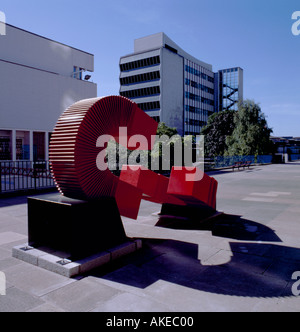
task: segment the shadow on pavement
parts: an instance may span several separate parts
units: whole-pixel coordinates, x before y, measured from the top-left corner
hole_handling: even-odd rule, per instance
[[[241,240],[258,241],[281,242],[280,238],[276,234],[272,229],[262,224],[242,218],[241,216],[225,214],[222,214],[215,219],[200,223],[196,221],[177,218],[176,219],[167,217],[159,218],[156,226],[175,229],[190,230],[207,230],[212,232],[212,235],[216,236]]]
[[[243,242],[230,242],[230,250],[219,252],[207,261],[202,261],[201,253],[197,244],[169,240],[165,241],[151,240],[146,240],[143,249],[132,258],[117,266],[111,266],[109,270],[95,270],[92,275],[96,277],[141,289],[151,288],[152,285],[162,280],[168,282],[161,289],[162,294],[156,294],[170,299],[182,297],[182,301],[189,301],[187,288],[199,291],[232,296],[272,298],[288,297],[293,296],[292,292],[291,275],[299,269],[300,255],[300,249],[271,244],[262,244]],[[181,286],[186,288],[173,288],[173,284]]]
[[[165,240],[145,239],[143,247],[139,252],[118,262],[115,266],[94,271],[93,275],[103,279],[143,289],[147,288],[161,280],[167,281],[167,289],[163,288],[161,292],[167,292],[168,287],[179,292],[177,288],[172,287],[172,284],[179,285],[190,289],[224,295],[250,297],[278,297],[293,296],[291,278],[293,272],[299,270],[300,260],[300,249],[265,242],[281,242],[280,238],[268,227],[252,221],[233,215],[224,215],[213,222],[197,225],[180,220],[171,224],[162,218],[158,222],[158,226],[185,230],[189,229],[211,231],[214,236],[234,239],[242,242],[229,241],[227,249],[210,248],[207,244],[201,245],[201,236],[198,244],[175,240]],[[166,294],[158,296],[171,297],[183,297],[183,301],[187,300],[184,294]]]

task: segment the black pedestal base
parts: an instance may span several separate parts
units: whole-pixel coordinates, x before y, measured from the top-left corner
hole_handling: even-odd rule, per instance
[[[49,195],[48,196],[28,198],[28,225],[29,245],[35,248],[45,247],[57,251],[69,252],[71,260],[78,260],[100,252],[121,244],[128,241],[119,212],[116,202],[114,198],[102,198],[96,201],[89,202],[66,198],[59,194]]]

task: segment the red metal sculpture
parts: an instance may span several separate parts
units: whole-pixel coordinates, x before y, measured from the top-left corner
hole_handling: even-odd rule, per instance
[[[103,196],[115,197],[121,215],[136,219],[142,198],[151,200],[155,202],[186,206],[201,203],[215,209],[216,203],[217,181],[203,173],[199,174],[198,168],[173,168],[170,179],[163,176],[141,166],[123,166],[120,177],[113,175],[109,169],[101,166],[104,162],[99,156],[104,156],[107,144],[103,144],[99,138],[111,137],[121,144],[125,144],[128,148],[152,150],[153,138],[156,134],[158,124],[129,99],[119,96],[110,96],[79,101],[67,109],[59,119],[52,135],[50,145],[50,160],[53,174],[58,190],[67,197],[86,200],[93,200]],[[136,135],[142,135],[149,144],[141,144],[137,147],[129,147],[128,142]],[[120,128],[126,128],[124,136]]]

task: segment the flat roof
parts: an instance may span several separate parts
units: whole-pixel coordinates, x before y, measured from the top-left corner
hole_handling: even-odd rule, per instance
[[[40,35],[29,31],[15,26],[10,24],[6,23],[6,25],[19,30],[30,34],[49,41],[65,46],[71,48],[75,50],[89,55],[94,56],[94,54],[87,52],[71,46],[54,40]]]

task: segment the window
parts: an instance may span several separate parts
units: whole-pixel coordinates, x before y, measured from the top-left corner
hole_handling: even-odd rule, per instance
[[[30,140],[29,136],[30,136],[29,132],[23,131],[16,131],[16,159],[19,160],[29,160],[30,158]]]
[[[82,77],[84,69],[83,68],[79,68],[79,80],[82,80]]]
[[[198,95],[197,95],[189,92],[185,92],[185,97],[188,99],[195,101],[201,102],[208,105],[214,106],[214,100],[208,99],[204,97],[202,97]]]
[[[84,68],[76,67],[78,66],[73,66],[73,73],[72,77],[76,79],[82,80],[83,78],[83,73],[85,70]]]
[[[189,73],[199,77],[212,83],[214,83],[214,78],[209,76],[206,74],[202,72],[201,71],[191,67],[187,65],[185,67],[185,71]]]
[[[186,79],[185,82],[185,84],[192,87],[200,90],[211,94],[214,95],[214,89],[208,87],[202,84],[196,82],[189,79]]]
[[[33,135],[33,144],[34,160],[37,161],[41,160],[45,160],[45,133],[41,132],[34,132]]]
[[[137,104],[139,108],[145,111],[155,110],[160,109],[160,102],[158,101],[154,101],[156,102],[141,103]]]
[[[154,116],[152,117],[154,121],[155,120],[158,124],[160,121],[160,116]]]
[[[122,64],[120,64],[120,68],[121,72],[127,71],[134,70],[141,68],[152,66],[160,64],[160,57],[158,56],[154,56],[156,57],[152,57],[134,61]]]
[[[73,78],[77,78],[78,67],[76,66],[74,66],[73,69]]]
[[[153,72],[137,75],[126,77],[120,78],[120,81],[121,85],[127,85],[145,82],[160,80],[160,72],[158,71],[154,71],[156,72]]]
[[[10,131],[4,130],[0,130],[0,160],[11,160],[12,158],[12,132]]]
[[[129,98],[139,98],[148,96],[159,95],[160,93],[160,87],[158,86],[153,86],[155,87],[151,87],[140,89],[138,89],[126,91],[120,92],[120,95]]]
[[[0,160],[11,160],[11,141],[10,137],[0,137]]]

